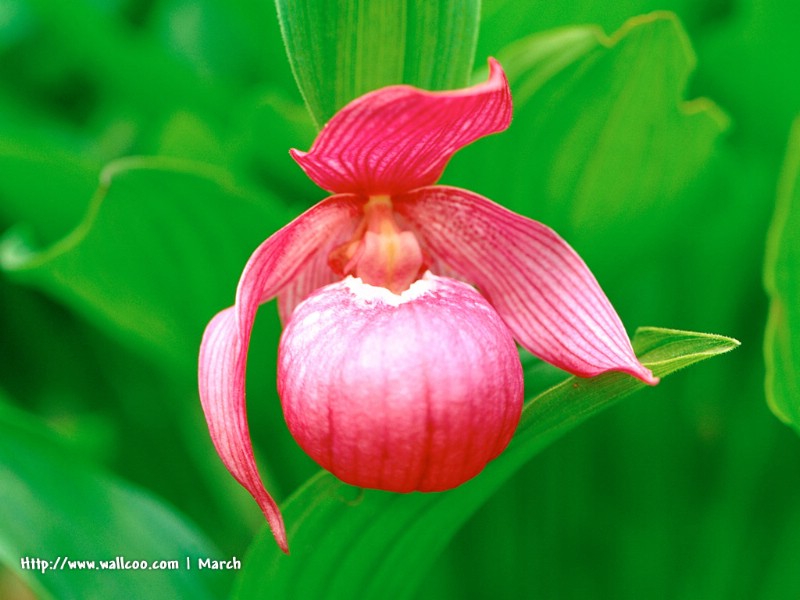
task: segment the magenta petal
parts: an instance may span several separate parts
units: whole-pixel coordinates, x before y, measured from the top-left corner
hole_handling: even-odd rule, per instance
[[[512,111],[511,95],[505,74],[495,60],[489,59],[490,72],[488,81],[465,89],[441,92],[430,92],[404,85],[387,87],[367,94],[351,102],[339,111],[323,128],[308,153],[292,149],[291,154],[312,180],[324,189],[337,193],[352,192],[370,195],[399,193],[434,183],[440,176],[451,156],[462,147],[486,135],[504,130],[510,123]]]
[[[237,291],[236,305],[222,311],[209,323],[204,334],[199,356],[199,389],[202,404],[213,443],[228,470],[255,498],[265,515],[279,546],[287,553],[288,549],[283,521],[277,506],[265,489],[256,467],[247,422],[245,398],[246,361],[250,335],[258,306],[273,297],[297,275],[320,248],[325,247],[345,229],[351,227],[359,210],[359,202],[351,196],[334,196],[318,204],[264,241],[250,258],[241,277]]]
[[[203,408],[213,442],[225,465],[238,482],[251,493],[264,513],[274,536],[281,549],[288,554],[288,546],[284,524],[279,508],[264,487],[256,466],[250,439],[245,406],[244,379],[243,374],[246,351],[239,340],[235,309],[231,307],[217,314],[207,327],[203,339],[200,355],[199,389]]]
[[[334,272],[329,266],[329,255],[333,249],[345,243],[352,237],[354,228],[357,224],[357,219],[353,219],[351,226],[340,227],[337,235],[332,235],[328,241],[316,251],[288,285],[281,290],[278,295],[278,307],[281,320],[284,325],[287,323],[296,306],[317,289],[341,279],[342,276]],[[363,201],[353,200],[361,205]]]
[[[459,485],[477,474],[508,445],[519,420],[523,397],[522,369],[511,332],[485,299],[468,284],[427,274],[399,295],[351,277],[322,288],[301,303],[282,334],[278,362],[278,387],[288,428],[302,448],[323,467],[351,485],[401,492],[446,490]]]
[[[332,271],[328,264],[329,248],[316,253],[290,284],[285,287],[278,295],[278,308],[282,324],[287,324],[296,306],[314,291],[341,278],[341,276]]]
[[[519,343],[534,354],[558,367],[580,376],[593,376],[606,371],[615,370],[626,372],[649,384],[656,384],[659,380],[637,360],[621,321],[587,266],[569,245],[548,227],[512,212],[474,193],[456,188],[437,186],[419,190],[395,199],[395,208],[420,234],[427,250],[477,286],[501,315]]]

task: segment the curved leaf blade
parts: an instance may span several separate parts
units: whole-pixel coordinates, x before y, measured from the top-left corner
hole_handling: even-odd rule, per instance
[[[465,86],[472,67],[477,39],[479,11],[479,0],[445,0],[440,2],[379,0],[345,0],[341,2],[320,2],[316,0],[276,0],[280,23],[290,63],[300,90],[317,125],[322,126],[340,108],[353,99],[371,90],[388,85],[404,83],[428,89],[452,89]]]
[[[727,125],[727,118],[713,102],[702,98],[683,100],[686,85],[695,65],[695,55],[680,21],[672,13],[659,12],[630,19],[620,30],[608,36],[597,26],[573,26],[536,34],[507,46],[497,56],[508,75],[515,103],[514,121],[506,133],[483,140],[457,154],[445,174],[445,181],[480,193],[514,210],[545,222],[575,244],[588,237],[592,243],[601,245],[622,235],[628,240],[653,239],[652,215],[657,211],[661,220],[678,218],[683,199],[703,174]]]
[[[16,572],[43,598],[84,600],[141,597],[141,588],[146,587],[150,597],[216,599],[231,581],[217,572],[196,571],[197,558],[217,558],[220,552],[180,515],[143,491],[104,472],[87,461],[36,420],[0,400],[0,518],[0,560]],[[107,571],[100,568],[100,561],[114,561],[118,555],[129,561],[179,560],[177,569],[155,568]],[[70,568],[68,561],[95,561],[95,569]],[[37,568],[30,562],[23,567],[25,557],[50,561],[47,569]],[[187,558],[194,563],[191,571],[186,568]]]
[[[283,506],[293,555],[285,556],[277,549],[271,536],[264,534],[251,547],[237,581],[234,597],[242,599],[270,595],[278,597],[383,598],[388,588],[396,599],[411,597],[426,570],[459,528],[507,479],[536,453],[591,416],[607,408],[622,398],[647,386],[633,378],[619,373],[612,373],[591,379],[570,377],[527,402],[519,428],[507,450],[487,467],[482,474],[458,488],[442,494],[398,494],[353,488],[320,471]],[[727,352],[739,345],[737,341],[721,336],[653,328],[641,328],[632,342],[642,362],[661,377],[702,360]],[[499,540],[486,540],[490,544],[503,542]]]
[[[800,431],[800,117],[794,123],[780,183],[775,211],[768,236],[764,272],[764,284],[770,298],[770,305],[765,334],[764,351],[767,370],[765,384],[767,398],[770,408],[784,422]]]
[[[277,200],[254,198],[235,188],[224,171],[181,160],[160,158],[130,158],[113,162],[102,172],[100,185],[82,223],[57,243],[41,250],[17,231],[11,231],[0,241],[0,268],[56,297],[127,344],[167,359],[170,364],[193,368],[204,325],[216,311],[232,302],[237,278],[251,251],[264,239],[290,219],[288,210],[283,210]]]

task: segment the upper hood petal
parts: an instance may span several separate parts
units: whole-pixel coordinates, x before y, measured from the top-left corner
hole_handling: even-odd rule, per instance
[[[520,344],[534,354],[558,367],[580,376],[593,376],[606,371],[615,370],[626,372],[649,384],[656,384],[659,380],[637,360],[620,319],[585,263],[569,245],[547,226],[512,212],[472,192],[452,187],[435,186],[417,190],[395,199],[395,210],[417,230],[427,251],[450,266],[480,289],[503,318]]]
[[[370,195],[393,194],[432,184],[438,179],[451,156],[462,147],[486,135],[504,130],[510,123],[512,111],[511,95],[506,77],[500,65],[493,59],[489,59],[490,74],[487,81],[462,90],[431,92],[405,85],[391,86],[377,90],[355,99],[343,108],[326,124],[307,153],[292,149],[291,154],[312,180],[326,190],[338,193],[350,192]]]
[[[225,309],[213,318],[205,330],[200,350],[198,375],[200,397],[213,443],[228,470],[255,498],[265,515],[280,547],[288,553],[286,535],[279,509],[264,487],[256,466],[247,423],[245,396],[246,361],[250,335],[258,306],[273,297],[295,278],[319,248],[324,247],[345,228],[351,227],[360,206],[353,196],[334,196],[316,205],[263,242],[248,261],[238,286],[235,306]]]

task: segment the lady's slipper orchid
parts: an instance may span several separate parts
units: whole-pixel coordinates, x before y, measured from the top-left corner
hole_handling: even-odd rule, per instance
[[[200,353],[199,389],[211,437],[226,467],[259,503],[282,550],[289,551],[281,513],[263,485],[254,461],[245,408],[245,373],[249,338],[258,306],[277,296],[284,327],[279,350],[278,387],[288,427],[296,440],[312,458],[348,484],[402,492],[445,490],[469,480],[506,447],[519,420],[522,402],[522,373],[514,340],[535,355],[573,374],[586,377],[613,370],[626,372],[652,385],[658,381],[636,358],[620,320],[583,260],[552,230],[464,189],[434,185],[451,156],[464,145],[509,126],[512,108],[508,82],[499,64],[490,58],[489,81],[459,91],[429,92],[402,85],[376,90],[349,103],[323,128],[308,153],[294,150],[290,154],[316,183],[333,194],[266,239],[247,262],[238,286],[235,305],[220,312],[207,326]]]

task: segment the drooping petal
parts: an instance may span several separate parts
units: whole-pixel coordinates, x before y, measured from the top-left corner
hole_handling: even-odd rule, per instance
[[[399,193],[434,183],[440,176],[451,156],[462,147],[486,135],[504,130],[510,123],[512,111],[511,95],[505,74],[495,60],[489,59],[490,74],[486,82],[460,90],[441,92],[430,92],[404,85],[393,86],[374,91],[354,100],[338,112],[325,126],[307,153],[292,149],[291,154],[312,180],[325,190],[339,193],[350,192],[370,195]]]
[[[201,401],[213,443],[224,464],[239,483],[251,493],[264,513],[277,543],[284,552],[289,552],[284,524],[279,508],[265,489],[255,464],[246,415],[244,382],[237,364],[244,361],[242,343],[239,339],[235,308],[231,307],[217,314],[206,328],[201,347],[199,363],[199,386]]]
[[[418,190],[395,199],[395,209],[420,235],[425,248],[478,287],[503,318],[520,344],[534,354],[558,367],[580,376],[593,376],[606,371],[615,370],[626,372],[649,384],[656,384],[658,379],[637,360],[621,321],[586,264],[569,245],[548,227],[512,212],[474,193],[451,187],[436,186]]]
[[[265,515],[279,546],[287,553],[288,549],[283,521],[276,504],[265,489],[256,467],[246,416],[245,387],[246,361],[250,335],[258,306],[273,297],[296,276],[318,249],[325,246],[344,228],[350,227],[359,209],[359,201],[351,196],[334,196],[316,205],[262,243],[248,261],[239,283],[235,306],[223,310],[209,323],[204,334],[199,356],[199,388],[201,401],[213,443],[228,470],[255,498]]]

